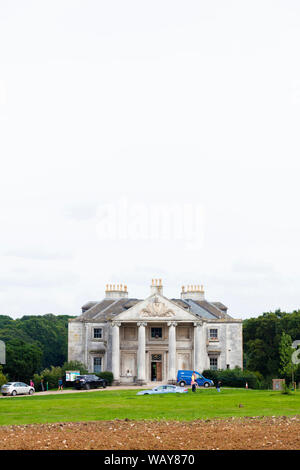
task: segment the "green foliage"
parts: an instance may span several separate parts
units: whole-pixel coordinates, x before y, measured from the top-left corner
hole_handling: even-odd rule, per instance
[[[48,389],[58,388],[58,380],[63,377],[63,371],[61,367],[57,366],[50,366],[52,367],[43,370],[39,375],[37,374],[34,376],[36,380],[35,385],[40,384],[42,377],[44,380],[44,384],[45,390],[48,385]]]
[[[283,378],[284,377],[291,375],[292,371],[292,362],[291,358],[293,351],[292,344],[292,340],[290,336],[284,332],[283,332],[281,336],[281,339],[279,345],[280,366],[279,371],[279,372]]]
[[[300,339],[300,310],[288,313],[277,310],[274,312],[268,312],[264,313],[258,317],[244,320],[243,325],[244,358],[246,359],[245,369],[252,371],[258,371],[264,378],[264,380],[270,380],[270,378],[275,378],[282,374],[282,361],[283,357],[280,352],[280,344],[282,340],[282,333],[289,335],[292,341]],[[300,367],[296,366],[294,371],[295,377],[300,377]],[[284,361],[287,364],[286,358]]]
[[[282,385],[282,387],[281,394],[285,395],[289,395],[291,394],[291,390],[289,386],[284,382]]]
[[[3,371],[8,377],[10,381],[15,381],[13,380],[22,381],[28,383],[35,373],[40,368],[43,353],[40,347],[35,343],[29,343],[16,339],[6,343],[6,363],[3,367]]]
[[[45,380],[44,381],[44,389],[46,389],[48,383],[48,389],[54,389],[58,388],[58,381],[61,377],[65,383],[65,374],[67,370],[79,370],[81,374],[87,374],[88,372],[84,365],[77,361],[72,361],[70,362],[65,362],[62,367],[56,366],[52,366],[43,370],[40,374],[35,374],[33,380],[34,381],[36,390],[39,391],[41,390],[41,379]]]
[[[43,352],[42,368],[48,367],[52,365],[55,366],[61,366],[66,361],[67,357],[68,327],[68,320],[70,317],[62,315],[47,314],[42,316],[24,316],[20,319],[16,320],[17,326],[33,340],[38,342]]]
[[[102,371],[104,372],[94,373],[99,377],[105,379],[107,384],[110,385],[112,384],[113,380],[113,373],[109,371]]]
[[[8,382],[7,377],[3,374],[2,367],[1,365],[0,367],[0,387],[4,384]]]
[[[6,315],[0,315],[0,339],[6,343],[6,363],[3,369],[4,373],[8,375],[10,380],[20,380],[27,382],[32,378],[35,373],[39,374],[41,370],[53,366],[61,366],[67,359],[68,323],[68,319],[73,317],[62,315],[47,314],[42,316],[27,315],[15,320]]]
[[[256,389],[260,388],[260,379],[262,379],[261,375],[254,372],[250,371],[243,370],[238,367],[234,369],[216,370],[203,370],[203,376],[212,380],[216,383],[219,379],[222,383],[222,386],[245,388],[247,382],[249,388]]]

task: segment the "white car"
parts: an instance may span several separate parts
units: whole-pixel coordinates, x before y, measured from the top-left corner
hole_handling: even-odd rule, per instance
[[[187,393],[188,391],[188,389],[172,385],[162,385],[152,389],[146,390],[141,391],[136,394],[139,395],[158,394],[173,393]]]
[[[36,391],[33,387],[26,384],[22,382],[7,382],[9,383],[5,384],[1,387],[1,391],[2,395],[10,395],[14,396],[16,395],[27,394],[31,395]]]

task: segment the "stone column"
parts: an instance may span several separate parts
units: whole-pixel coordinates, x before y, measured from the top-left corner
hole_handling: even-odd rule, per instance
[[[203,368],[202,347],[202,322],[194,322],[194,370],[201,373]]]
[[[176,383],[176,330],[177,322],[171,321],[172,322],[168,322],[169,330],[169,350],[168,371],[168,383],[172,383],[170,384]]]
[[[112,371],[114,378],[114,384],[119,384],[120,382],[120,346],[119,329],[121,325],[121,322],[112,322]]]
[[[145,331],[147,324],[146,322],[137,322],[138,330],[138,344],[137,367],[137,382],[140,386],[146,383],[146,348],[145,350],[146,342],[146,336]]]

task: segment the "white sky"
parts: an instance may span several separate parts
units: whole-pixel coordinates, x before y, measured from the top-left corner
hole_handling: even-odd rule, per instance
[[[84,302],[102,299],[106,283],[127,283],[130,297],[146,298],[152,278],[163,278],[165,296],[179,298],[182,284],[204,284],[207,300],[225,302],[234,318],[246,318],[279,308],[288,311],[299,308],[299,259],[300,221],[299,215],[300,5],[299,1],[166,1],[87,1],[0,1],[0,313],[16,318],[26,314],[61,314],[78,315]],[[163,208],[165,216],[162,220],[159,211]]]

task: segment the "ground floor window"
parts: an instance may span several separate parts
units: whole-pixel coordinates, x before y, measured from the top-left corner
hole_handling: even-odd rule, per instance
[[[95,373],[103,371],[102,370],[102,357],[94,357],[93,361],[94,371]]]
[[[210,369],[213,370],[217,370],[218,368],[218,361],[217,357],[210,357]]]

